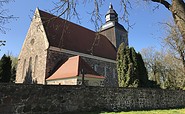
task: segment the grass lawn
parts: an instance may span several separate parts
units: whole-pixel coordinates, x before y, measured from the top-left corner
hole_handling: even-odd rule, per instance
[[[114,112],[110,112],[100,113],[101,114],[185,114],[185,109],[172,109],[170,110],[158,110],[144,111],[137,111],[123,112],[116,112],[118,113]]]

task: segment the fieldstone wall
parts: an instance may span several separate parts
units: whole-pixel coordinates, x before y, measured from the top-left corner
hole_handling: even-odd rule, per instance
[[[36,9],[35,13],[33,18],[29,29],[24,42],[22,49],[18,58],[18,63],[16,75],[16,83],[32,83],[34,82],[40,84],[44,84],[45,82],[45,75],[46,65],[47,49],[49,45],[47,40],[46,35],[44,31],[43,25],[41,24],[41,20],[40,18],[38,9]]]
[[[0,110],[1,114],[29,114],[34,113],[42,114],[40,113],[48,114],[72,112],[87,112],[92,111],[90,112],[107,111],[122,111],[137,110],[156,109],[179,108],[185,107],[185,91],[177,90],[169,90],[153,89],[119,88],[109,88],[95,87],[73,86],[62,86],[30,85],[26,85],[18,84],[14,85],[6,84],[0,84]]]

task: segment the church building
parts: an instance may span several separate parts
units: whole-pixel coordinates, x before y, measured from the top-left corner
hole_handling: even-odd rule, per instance
[[[111,4],[110,5],[108,11],[105,16],[106,20],[105,24],[101,28],[99,32],[95,32],[86,28],[53,15],[37,8],[34,15],[19,56],[16,77],[16,83],[27,83],[34,84],[32,83],[43,84],[71,85],[81,85],[84,78],[86,85],[93,86],[102,86],[117,87],[118,85],[116,67],[116,56],[119,45],[123,42],[128,46],[128,33],[122,25],[118,21],[118,15]]]

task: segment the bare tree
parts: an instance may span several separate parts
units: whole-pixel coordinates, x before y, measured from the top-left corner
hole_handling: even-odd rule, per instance
[[[5,34],[7,29],[4,25],[7,23],[9,23],[11,19],[15,19],[17,17],[13,17],[15,16],[9,14],[8,9],[4,9],[4,5],[14,0],[0,0],[0,29],[1,33]]]
[[[178,25],[176,25],[172,22],[166,22],[168,23],[164,23],[164,24],[166,28],[165,29],[167,34],[165,38],[163,40],[162,38],[164,45],[165,43],[164,48],[166,48],[167,51],[168,49],[168,57],[165,61],[170,65],[171,69],[175,69],[173,73],[171,73],[171,76],[172,78],[174,74],[174,78],[175,76],[178,82],[175,83],[178,83],[182,86],[180,87],[184,87],[185,82],[184,78],[185,72],[185,43],[183,42],[183,38],[177,26]]]
[[[4,34],[6,33],[7,27],[6,29],[5,24],[10,22],[11,19],[14,19],[17,18],[12,15],[9,15],[9,14],[8,10],[3,8],[4,5],[14,0],[0,0],[0,32]],[[0,40],[0,46],[4,46],[5,45],[6,41],[4,41]]]
[[[58,13],[60,14],[58,15],[71,14],[74,16],[78,16],[76,17],[79,18],[78,15],[78,10],[77,12],[76,7],[78,4],[83,4],[85,5],[92,2],[94,3],[94,8],[91,14],[91,21],[94,23],[96,30],[100,30],[98,29],[101,25],[101,20],[100,9],[101,5],[106,1],[104,0],[82,0],[81,3],[77,0],[56,0],[59,2],[55,2],[56,7],[52,10]],[[171,0],[171,2],[168,0],[138,0],[140,3],[141,1],[157,3],[162,5],[167,9],[170,11],[177,26],[180,32],[181,33],[183,38],[183,42],[185,42],[185,4],[184,0]],[[129,14],[128,9],[131,8],[131,4],[130,0],[121,0],[117,3],[120,3],[120,5],[124,11],[122,12],[124,12],[121,17],[128,25],[130,27],[131,27],[129,23]]]
[[[77,5],[82,4],[86,5],[88,3],[93,1],[89,0],[84,0],[80,1],[76,0],[58,0],[54,2],[53,2],[55,6],[50,12],[55,14],[59,16],[57,17],[62,17],[68,20],[71,20],[69,19],[76,17],[74,18],[78,18],[77,19],[80,24],[80,16],[77,10]],[[90,21],[95,24],[95,30],[98,31],[100,26],[102,25],[102,21],[101,17],[102,17],[100,13],[100,8],[105,0],[93,0],[94,9],[90,12],[87,13],[91,15]]]
[[[164,45],[162,49],[166,51],[157,51],[153,48],[149,48],[145,49],[142,50],[142,54],[144,58],[149,74],[149,75],[153,81],[154,80],[158,82],[158,84],[162,84],[164,86],[162,87],[167,87],[171,88],[176,87],[184,87],[185,82],[184,78],[185,70],[185,46],[183,40],[183,38],[177,27],[174,23],[166,22],[168,23],[164,23],[166,32],[166,37],[163,38],[162,41]]]
[[[185,71],[185,42],[184,44],[182,36],[179,30],[176,25],[172,24],[174,23],[167,22],[169,23],[165,23],[166,27],[167,37],[163,39],[165,45],[168,49],[169,50],[174,54],[172,54],[176,59],[180,60],[183,65]]]
[[[154,47],[148,47],[150,48],[142,49],[141,53],[143,57],[145,64],[146,67],[148,71],[149,79],[155,81],[159,84],[161,83],[160,80],[160,76],[158,75],[163,73],[160,71],[162,67],[161,63],[163,58],[163,56],[161,52],[156,51]]]
[[[173,53],[170,53],[172,52],[166,50],[164,51],[160,50],[160,51],[155,50],[155,49],[151,47],[149,48],[144,49],[141,51],[147,70],[148,70],[148,74],[150,78],[150,80],[157,81],[157,83],[161,85],[162,88],[183,88],[184,86],[184,75],[183,66],[182,62],[174,57]]]
[[[174,21],[180,32],[183,38],[183,42],[185,42],[185,4],[184,0],[171,0],[171,3],[166,0],[144,0],[146,1],[150,1],[158,3],[164,5],[165,7],[166,8],[170,11],[173,17]]]

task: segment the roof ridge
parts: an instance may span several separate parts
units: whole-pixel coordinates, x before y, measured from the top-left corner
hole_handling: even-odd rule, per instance
[[[49,15],[57,18],[62,20],[67,21],[67,22],[80,27],[88,30],[94,33],[98,33],[90,29],[75,23],[68,20],[67,20],[55,15],[42,10],[38,9],[39,13],[41,12],[42,14],[42,12],[45,13],[49,14]],[[42,16],[41,19],[42,21]]]
[[[58,48],[65,49],[73,51],[87,54],[110,59],[115,60],[116,58],[116,50],[114,46],[109,40],[106,36],[99,33],[98,38],[97,36],[97,32],[95,32],[89,29],[82,26],[56,16],[48,13],[39,9],[39,13],[41,18],[41,21],[44,27],[49,44],[49,46],[57,47]],[[50,21],[51,18],[55,18],[54,20]]]

